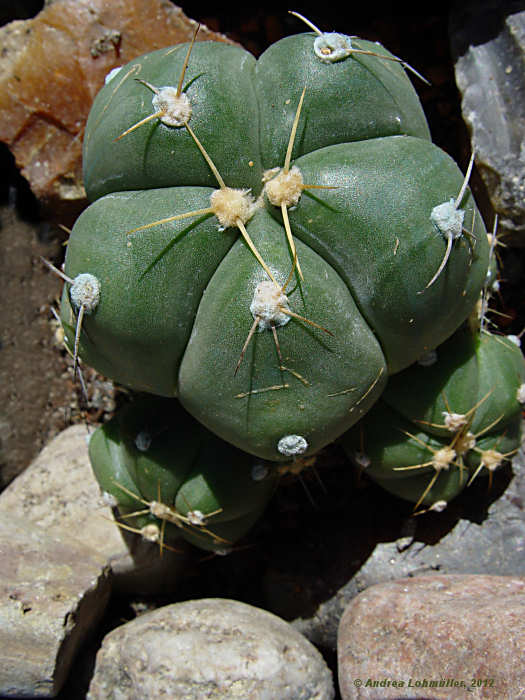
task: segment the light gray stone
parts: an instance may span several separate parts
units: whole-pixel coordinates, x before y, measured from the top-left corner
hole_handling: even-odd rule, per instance
[[[438,576],[404,579],[371,587],[355,598],[344,613],[339,630],[338,652],[339,668],[339,686],[343,700],[370,698],[433,698],[497,698],[503,700],[514,700],[522,696],[525,678],[525,577],[477,576]]]
[[[525,7],[520,0],[470,0],[458,2],[451,16],[451,41],[455,64],[456,81],[462,96],[462,113],[471,133],[472,148],[476,154],[476,164],[487,188],[493,207],[499,215],[499,232],[515,245],[525,246]]]
[[[235,601],[224,599],[202,599],[167,606],[146,614],[114,630],[107,635],[98,654],[95,670],[88,696],[89,700],[131,700],[137,698],[176,698],[180,700],[220,699],[265,700],[325,700],[335,697],[331,674],[320,654],[308,641],[282,620],[263,610]]]
[[[60,690],[77,650],[101,617],[109,597],[110,587],[105,557],[71,538],[67,532],[62,535],[52,534],[24,520],[4,516],[0,516],[0,560],[2,564],[2,575],[0,581],[0,695],[8,697],[52,697]]]
[[[49,532],[64,533],[99,552],[106,560],[113,572],[112,585],[119,591],[136,594],[153,594],[173,591],[186,560],[187,546],[181,542],[180,553],[164,552],[160,558],[158,546],[126,532],[115,525],[112,509],[104,500],[92,471],[88,454],[88,431],[85,425],[75,425],[62,432],[48,444],[32,464],[5,489],[0,496],[0,518],[7,519],[11,517],[20,518]]]

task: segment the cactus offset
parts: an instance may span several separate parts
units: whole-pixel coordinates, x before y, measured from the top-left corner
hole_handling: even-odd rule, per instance
[[[97,429],[90,441],[89,449],[92,466],[103,491],[118,509],[121,527],[141,535],[145,539],[159,544],[161,551],[163,547],[176,549],[176,540],[181,537],[204,549],[225,552],[248,531],[261,514],[274,490],[278,476],[276,469],[222,441],[205,429],[183,410],[177,400],[158,397],[141,397],[124,407],[114,419]]]
[[[381,399],[361,422],[342,437],[343,447],[354,462],[360,463],[370,477],[391,492],[415,503],[416,513],[421,505],[432,509],[436,503],[442,508],[485,470],[491,485],[493,472],[514,454],[520,446],[521,418],[525,365],[520,348],[503,336],[474,332],[466,325],[437,349],[435,363],[418,364],[391,378]]]

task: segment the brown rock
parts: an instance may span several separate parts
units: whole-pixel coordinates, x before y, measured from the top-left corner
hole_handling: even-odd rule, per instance
[[[31,20],[11,22],[0,30],[0,139],[10,147],[23,174],[29,182],[33,191],[53,213],[63,216],[78,214],[85,203],[85,194],[82,183],[81,154],[84,127],[94,97],[104,82],[104,78],[111,69],[124,64],[142,53],[190,40],[197,24],[167,0],[56,0]],[[228,40],[202,26],[197,40]]]
[[[338,648],[340,689],[344,700],[356,698],[464,698],[470,689],[472,697],[516,700],[525,687],[525,578],[481,575],[421,577],[372,586],[355,598],[345,611],[340,623]]]

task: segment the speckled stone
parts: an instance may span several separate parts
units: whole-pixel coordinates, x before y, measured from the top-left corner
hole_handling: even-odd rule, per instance
[[[462,96],[462,113],[471,133],[472,150],[476,152],[476,164],[486,187],[493,207],[499,216],[499,232],[514,245],[525,246],[525,155],[523,149],[525,134],[525,84],[523,70],[525,55],[525,8],[521,0],[464,0],[456,3],[451,16],[451,44],[454,57],[456,81]]]
[[[52,534],[23,520],[4,515],[0,519],[0,557],[2,572],[0,580],[0,695],[6,697],[53,697],[61,688],[77,650],[99,620],[109,599],[110,587],[105,557],[70,537],[67,532],[62,535]]]
[[[188,547],[181,540],[180,553],[165,551],[160,558],[158,546],[116,527],[111,508],[101,495],[100,488],[92,471],[88,454],[88,433],[85,425],[74,425],[62,432],[49,443],[27,469],[14,480],[0,495],[0,518],[8,520],[12,517],[23,519],[28,523],[53,533],[63,533],[100,553],[113,572],[112,584],[115,589],[125,593],[146,595],[172,592],[185,565]]]
[[[236,601],[224,599],[202,599],[167,606],[146,614],[114,630],[107,635],[97,656],[95,671],[88,695],[89,700],[131,700],[137,698],[176,698],[180,700],[220,699],[265,700],[328,700],[335,697],[331,674],[320,654],[308,641],[281,619],[268,612]]]
[[[341,620],[338,639],[339,683],[343,700],[362,698],[444,698],[467,697],[467,688],[474,692],[472,697],[504,700],[517,700],[525,686],[525,577],[481,576],[436,576],[396,580],[373,586],[357,596],[347,608]],[[403,687],[388,686],[387,680],[404,681]],[[481,686],[472,686],[472,679],[482,680]],[[382,686],[373,687],[374,682],[386,681]]]

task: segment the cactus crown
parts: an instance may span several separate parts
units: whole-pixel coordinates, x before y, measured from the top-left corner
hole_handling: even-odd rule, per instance
[[[473,157],[465,174],[433,143],[417,95],[405,72],[419,73],[381,46],[337,32],[324,32],[297,13],[293,13],[310,31],[286,38],[268,48],[257,61],[240,47],[210,42],[191,43],[143,55],[110,76],[97,97],[88,120],[84,144],[84,179],[92,203],[76,223],[68,245],[62,319],[73,353],[132,390],[179,402],[195,421],[234,451],[226,456],[252,468],[251,460],[301,464],[360,421],[400,373],[417,363],[420,371],[440,372],[439,348],[468,318],[486,284],[489,259],[487,235],[468,188]],[[168,528],[214,548],[230,545],[260,509],[265,496],[246,484],[251,506],[241,514],[217,481],[205,499],[192,498],[202,486],[202,473],[215,480],[210,451],[194,456],[202,472],[173,483],[165,454],[155,462],[155,433],[140,426],[126,450],[128,480],[107,484],[109,437],[98,455],[101,477],[122,507],[144,510],[132,527],[163,543]],[[484,441],[496,428],[496,414],[483,426],[478,419],[487,409],[476,388],[471,406],[439,402],[438,414],[416,416],[437,434],[421,436],[422,423],[403,425],[401,436],[418,455],[407,464],[398,464],[392,481],[401,482],[405,472],[426,479],[414,499],[418,507],[448,500],[454,488],[439,490],[442,482],[464,483],[467,474],[494,464],[514,448]],[[96,304],[77,294],[76,280],[91,279]],[[372,475],[377,468],[365,445],[358,445],[359,460]],[[160,464],[171,491],[150,483]]]

